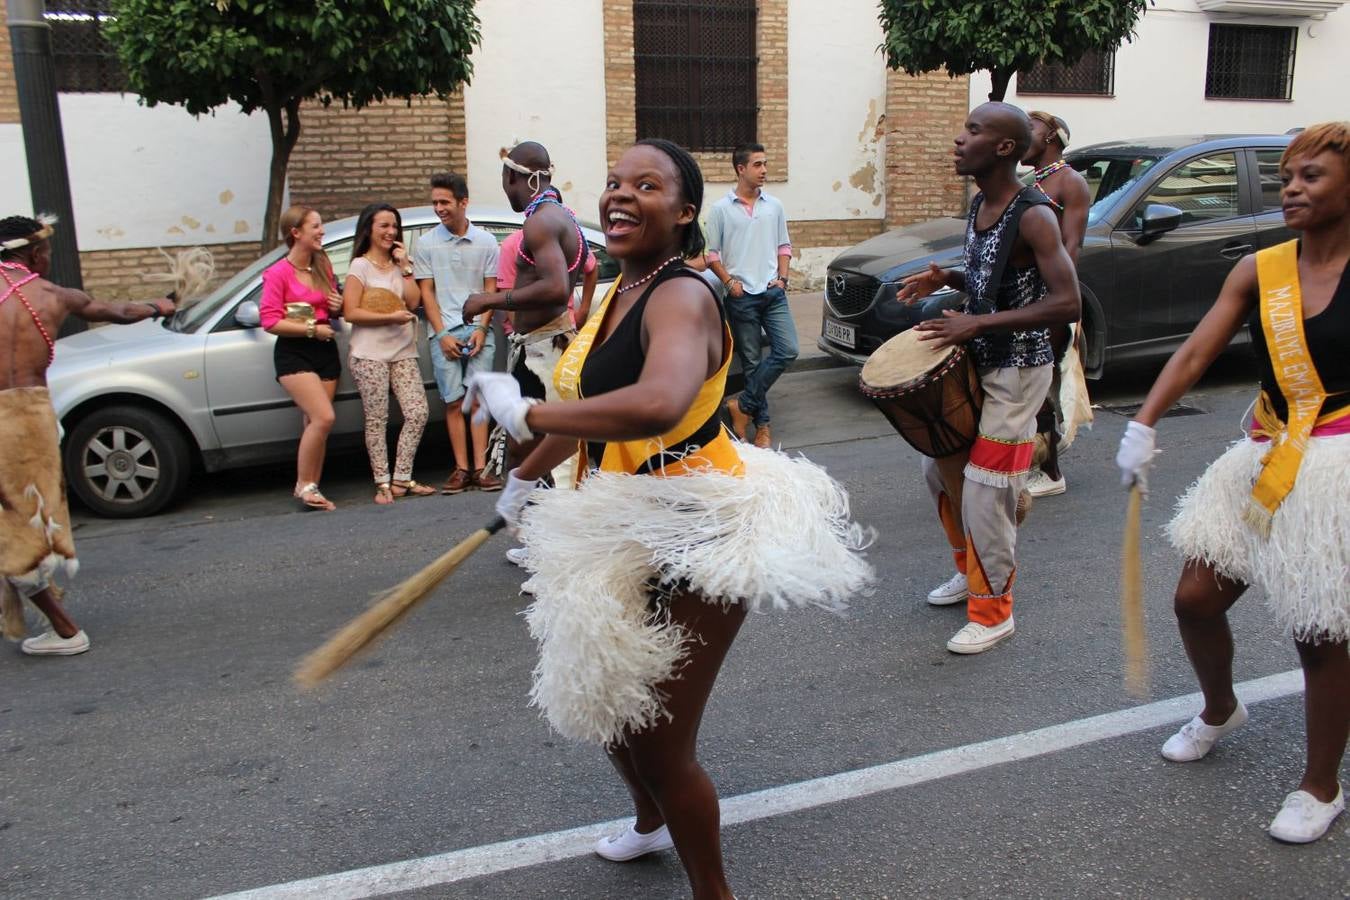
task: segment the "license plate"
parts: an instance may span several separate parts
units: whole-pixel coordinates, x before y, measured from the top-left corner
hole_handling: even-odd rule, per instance
[[[824,334],[827,339],[852,349],[856,347],[856,327],[826,317],[824,321]]]

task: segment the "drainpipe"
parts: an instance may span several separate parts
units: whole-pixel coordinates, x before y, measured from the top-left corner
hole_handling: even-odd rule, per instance
[[[51,242],[52,259],[50,277],[53,282],[66,287],[79,289],[83,287],[63,136],[57,97],[50,27],[44,19],[45,0],[7,0],[7,17],[12,47],[13,64],[34,211],[55,213],[59,218],[58,230]],[[70,316],[62,330],[62,334],[85,330],[84,321]]]

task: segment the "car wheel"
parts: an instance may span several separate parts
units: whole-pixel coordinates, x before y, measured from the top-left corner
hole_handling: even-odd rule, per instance
[[[153,411],[130,406],[114,406],[95,411],[78,421],[67,437],[64,449],[64,463],[67,480],[77,497],[97,515],[114,518],[132,518],[153,515],[177,497],[185,488],[191,465],[188,443],[176,426],[163,415]]]

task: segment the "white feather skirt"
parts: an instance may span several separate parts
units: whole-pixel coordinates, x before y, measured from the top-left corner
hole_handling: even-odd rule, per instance
[[[1225,577],[1262,588],[1278,625],[1287,634],[1302,639],[1350,640],[1350,435],[1310,438],[1294,487],[1275,512],[1269,537],[1263,537],[1243,521],[1243,514],[1269,444],[1241,439],[1211,465],[1178,501],[1176,513],[1166,530],[1170,543],[1187,558],[1204,561]]]
[[[850,519],[847,493],[823,469],[805,459],[737,443],[746,471],[742,478],[714,472],[672,478],[593,472],[575,491],[537,490],[523,517],[520,534],[528,553],[529,589],[536,598],[524,614],[540,649],[530,700],[565,737],[607,745],[622,743],[626,732],[638,732],[669,716],[657,686],[673,677],[685,655],[687,635],[664,618],[650,602],[655,589],[686,586],[713,604],[745,603],[752,610],[812,605],[839,612],[855,596],[869,592],[874,574],[863,553],[872,535]]]

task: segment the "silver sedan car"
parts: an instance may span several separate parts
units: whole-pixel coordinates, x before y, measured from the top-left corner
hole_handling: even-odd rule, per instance
[[[47,379],[56,411],[65,431],[63,450],[67,481],[74,494],[95,513],[110,517],[152,516],[185,490],[194,466],[209,472],[294,459],[301,428],[299,412],[275,379],[272,357],[274,337],[259,328],[258,307],[262,271],[285,253],[281,246],[233,276],[213,293],[165,321],[93,329],[61,339]],[[344,366],[335,402],[336,420],[329,447],[360,446],[364,426],[359,395]],[[340,285],[350,261],[356,219],[352,217],[325,224],[325,245]],[[472,221],[501,240],[520,228],[524,217],[510,210],[474,208]],[[418,238],[439,223],[430,206],[401,210],[406,245],[414,251]],[[599,264],[597,297],[618,274],[618,264],[606,254],[603,234],[596,228],[582,229]],[[443,417],[425,342],[425,323],[421,323],[420,359],[433,421]],[[345,360],[347,334],[339,334],[339,349]]]

